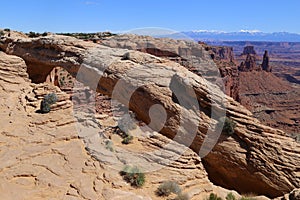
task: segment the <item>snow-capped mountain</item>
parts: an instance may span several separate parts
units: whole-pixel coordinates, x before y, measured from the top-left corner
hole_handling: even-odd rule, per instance
[[[215,40],[224,41],[261,41],[282,42],[300,42],[300,34],[299,34],[284,32],[265,33],[258,30],[243,30],[236,32],[214,31],[202,30],[199,30],[195,31],[190,31],[178,33],[172,35],[173,38],[191,38],[198,41],[217,41]]]

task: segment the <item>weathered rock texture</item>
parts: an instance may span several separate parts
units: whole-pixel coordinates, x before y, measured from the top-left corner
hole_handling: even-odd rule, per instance
[[[139,200],[162,199],[155,195],[155,190],[163,181],[172,180],[178,182],[182,188],[194,200],[206,198],[210,192],[215,192],[224,197],[228,192],[212,185],[208,179],[200,158],[191,150],[187,149],[182,155],[178,154],[178,148],[182,148],[182,145],[177,144],[163,155],[157,155],[152,158],[160,161],[161,165],[159,170],[146,174],[146,184],[141,190],[129,186],[121,177],[118,170],[112,167],[113,162],[121,163],[128,158],[137,159],[133,152],[139,152],[140,158],[148,158],[144,151],[149,152],[157,150],[165,143],[171,143],[169,139],[157,133],[141,136],[124,149],[118,137],[114,135],[115,153],[106,150],[103,138],[99,137],[99,133],[111,135],[115,127],[106,122],[113,120],[103,113],[101,117],[95,115],[93,122],[82,127],[78,127],[77,121],[73,115],[73,107],[68,95],[60,91],[57,87],[46,84],[31,84],[26,71],[26,64],[21,58],[0,52],[0,109],[1,113],[0,130],[1,145],[0,150],[0,199],[82,199],[89,200],[103,199],[107,200],[116,199],[128,199]],[[38,114],[40,102],[45,94],[56,92],[59,101],[52,107],[52,111],[47,114]],[[78,135],[78,128],[89,128],[93,125],[97,127],[97,134]],[[175,156],[179,159],[169,164],[167,156]],[[84,115],[80,120],[89,122]],[[93,157],[88,154],[85,149],[89,149]],[[154,159],[151,164],[155,164]]]
[[[198,66],[202,67],[201,63],[205,63],[208,54],[216,64],[223,82],[225,93],[238,101],[252,112],[260,120],[266,125],[286,131],[290,133],[299,132],[299,117],[298,113],[299,95],[299,89],[294,89],[287,84],[276,77],[271,73],[265,73],[260,64],[261,57],[256,54],[253,46],[244,48],[245,55],[241,56],[242,62],[239,67],[233,55],[232,48],[228,47],[221,47],[209,46],[203,43],[199,43],[199,45],[190,46],[191,49],[200,49],[204,48],[201,54],[190,53],[195,56],[200,56]],[[188,48],[187,44],[181,41],[166,39],[157,39],[143,36],[124,35],[107,38],[101,42],[105,45],[116,48],[140,49],[142,45],[146,49],[147,45],[155,49],[164,48],[169,50],[167,51],[179,56],[179,49]],[[183,55],[180,59],[174,59],[166,54],[163,56],[150,51],[148,53],[158,56],[166,57],[175,61],[184,60],[186,64],[190,58]],[[194,70],[198,67],[193,67],[193,63],[186,67],[191,71],[200,75],[202,72],[205,78],[209,77],[206,72]],[[208,66],[214,67],[212,64]]]
[[[214,149],[203,159],[210,178],[216,183],[228,188],[233,188],[241,192],[253,192],[259,194],[263,194],[273,197],[280,196],[300,186],[300,175],[299,171],[300,161],[300,145],[291,138],[287,137],[284,132],[262,125],[249,111],[229,97],[223,96],[221,91],[203,78],[192,73],[177,63],[134,51],[98,46],[91,43],[82,42],[68,37],[56,36],[34,39],[5,39],[1,41],[0,48],[8,53],[22,57],[30,65],[29,70],[30,76],[39,80],[38,75],[46,77],[53,67],[59,66],[64,68],[75,76],[80,67],[86,71],[86,77],[82,76],[77,78],[94,88],[94,81],[97,77],[102,76],[100,81],[97,85],[97,91],[109,95],[114,92],[116,84],[120,83],[121,94],[116,96],[117,100],[124,103],[130,89],[138,88],[131,97],[129,107],[135,112],[137,117],[146,123],[150,123],[149,108],[155,104],[160,104],[165,110],[167,114],[166,122],[160,132],[169,138],[174,138],[178,131],[180,118],[183,118],[188,126],[181,127],[181,136],[176,141],[186,144],[187,140],[192,139],[191,149],[198,153],[206,136],[210,137],[211,133],[207,135],[207,131],[218,122],[209,115],[213,107],[217,114],[225,110],[221,103],[225,103],[227,115],[237,123],[233,137],[222,135]],[[171,90],[174,85],[181,88],[183,92],[181,98],[185,101],[185,107],[181,106],[173,95]],[[200,112],[191,106],[188,98],[194,91],[200,106]],[[195,138],[190,138],[189,133],[190,127],[198,127]],[[186,116],[181,114],[185,112]]]
[[[73,126],[75,122],[71,114],[67,115],[67,113],[71,113],[71,101],[55,87],[46,85],[34,85],[30,83],[26,71],[26,67],[25,63],[22,59],[15,56],[9,56],[0,51],[0,108],[1,112],[0,131],[1,143],[0,189],[0,199],[101,199],[101,193],[97,193],[101,188],[103,169],[84,151],[84,147]],[[46,94],[52,92],[57,92],[60,101],[52,107],[55,112],[45,115],[35,113],[39,108],[40,99]]]

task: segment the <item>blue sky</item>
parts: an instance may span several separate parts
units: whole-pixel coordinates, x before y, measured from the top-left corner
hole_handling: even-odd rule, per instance
[[[226,31],[253,30],[260,30],[266,32],[275,32],[284,31],[296,33],[300,33],[300,0],[252,0],[248,1],[238,0],[186,0],[182,1],[172,0],[9,0],[1,1],[0,23],[0,27],[13,29],[26,32],[31,31],[42,32],[46,31],[57,32],[94,32],[110,30],[111,31],[124,31],[137,28],[150,27],[160,27],[177,31],[200,30],[221,30]]]

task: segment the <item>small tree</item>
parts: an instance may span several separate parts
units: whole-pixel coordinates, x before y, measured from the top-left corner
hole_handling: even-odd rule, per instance
[[[57,97],[55,93],[50,93],[52,94],[47,94],[42,101],[40,107],[41,112],[44,113],[49,113],[51,110],[51,105],[56,103],[58,99],[57,98]]]

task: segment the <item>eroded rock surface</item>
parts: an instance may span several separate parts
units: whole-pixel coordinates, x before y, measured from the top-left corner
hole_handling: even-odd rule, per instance
[[[0,199],[88,199],[92,200],[99,199],[122,199],[126,198],[139,200],[162,199],[155,194],[156,189],[163,181],[172,180],[178,182],[184,191],[194,200],[206,198],[211,191],[220,194],[221,190],[217,188],[209,181],[201,160],[193,151],[186,149],[181,156],[176,148],[184,146],[178,144],[162,155],[146,156],[150,152],[159,150],[162,145],[169,143],[171,140],[157,133],[145,135],[139,135],[131,145],[124,147],[117,135],[113,135],[114,123],[106,123],[113,120],[107,111],[101,115],[93,115],[94,122],[82,125],[78,124],[73,112],[73,107],[68,95],[62,92],[56,87],[47,83],[39,84],[31,83],[26,72],[26,64],[21,58],[0,52],[0,108],[1,112],[0,131],[1,144],[0,149]],[[120,170],[113,167],[114,162],[125,165],[124,160],[127,160],[127,164],[132,164],[130,159],[135,160],[139,158],[143,160],[153,159],[150,164],[156,164],[160,169],[153,172],[146,172],[146,185],[141,189],[137,189],[128,185],[119,174]],[[51,112],[47,114],[38,113],[40,102],[44,96],[50,93],[56,93],[58,97],[58,102],[52,106]],[[112,135],[116,150],[113,154],[105,148],[104,140],[106,135]],[[97,134],[89,134],[83,135],[78,133],[78,128],[87,128],[95,125]],[[170,156],[179,158],[173,162],[167,162]],[[89,122],[84,115],[81,120]],[[89,155],[86,149],[90,150]]]
[[[99,92],[112,96],[117,100],[126,104],[131,90],[136,89],[130,99],[129,106],[136,114],[138,119],[150,124],[149,110],[153,105],[158,104],[163,107],[167,114],[166,122],[160,132],[169,138],[174,138],[180,132],[178,142],[188,145],[197,153],[203,153],[209,147],[202,143],[206,137],[210,138],[213,133],[207,131],[212,130],[217,121],[210,116],[212,109],[216,115],[226,111],[228,116],[237,123],[234,136],[228,136],[222,135],[214,149],[203,160],[210,177],[214,182],[228,188],[233,188],[241,192],[254,192],[258,194],[264,194],[274,198],[299,187],[300,181],[299,167],[300,163],[300,145],[291,138],[287,137],[284,132],[262,125],[257,119],[253,118],[252,114],[242,106],[231,98],[223,95],[219,88],[211,84],[207,80],[192,73],[177,63],[142,53],[118,48],[114,49],[79,41],[68,37],[56,36],[42,38],[34,39],[5,40],[1,41],[0,48],[8,53],[22,57],[26,62],[33,63],[31,72],[40,71],[46,75],[50,67],[61,66],[75,76],[79,69],[86,69],[84,76],[76,77],[81,81],[94,88]],[[176,92],[177,98],[184,101],[184,107],[174,98],[172,86],[181,87],[182,97]],[[201,110],[194,109],[191,100],[194,91]],[[198,127],[194,138],[189,135],[191,127]],[[179,123],[181,119],[187,124],[182,127]],[[121,92],[116,96],[112,93],[116,91]],[[153,129],[160,124],[153,124]],[[185,141],[192,140],[190,145]],[[97,77],[102,76],[99,83]],[[42,54],[44,49],[48,54]],[[96,89],[94,79],[97,79]],[[117,85],[120,90],[115,90]]]

